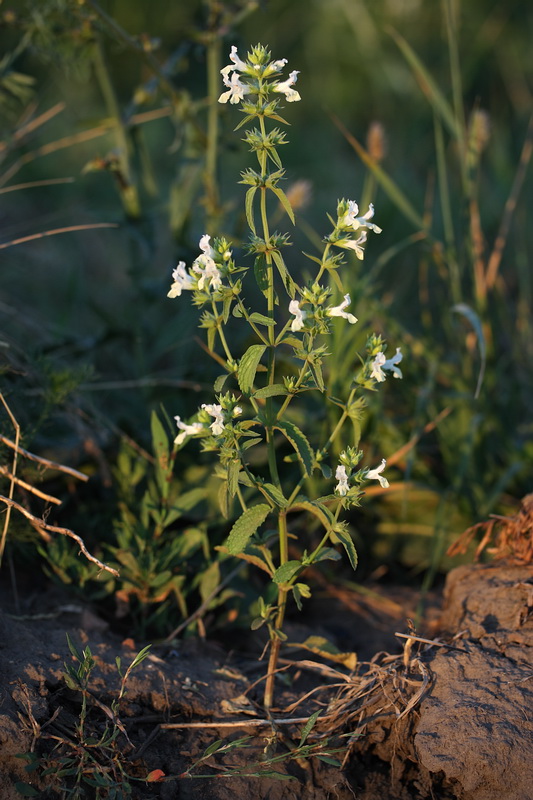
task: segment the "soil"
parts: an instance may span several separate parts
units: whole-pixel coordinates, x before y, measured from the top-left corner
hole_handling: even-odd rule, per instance
[[[304,720],[320,707],[322,712],[306,743],[327,753],[340,746],[341,768],[316,759],[284,760],[270,768],[293,778],[224,776],[224,764],[243,769],[264,763],[265,751],[290,754],[304,723],[282,724],[254,728],[252,720],[265,717],[260,705],[264,662],[258,661],[261,640],[228,634],[225,642],[186,639],[170,646],[153,646],[148,657],[132,672],[118,712],[122,727],[115,745],[123,754],[127,773],[141,779],[158,769],[169,780],[133,782],[133,798],[205,800],[293,800],[431,800],[530,800],[533,796],[533,567],[498,563],[457,568],[448,575],[438,630],[435,624],[435,605],[423,631],[413,633],[404,621],[413,614],[418,597],[408,590],[369,604],[356,594],[333,592],[320,616],[321,630],[344,651],[356,649],[361,660],[354,672],[304,650],[287,649],[273,718]],[[80,649],[89,645],[96,663],[91,679],[87,726],[101,734],[120,685],[115,658],[127,667],[144,644],[118,638],[90,610],[58,605],[58,598],[48,594],[17,614],[0,613],[0,800],[19,800],[18,781],[31,785],[39,798],[60,798],[54,776],[42,776],[42,768],[29,772],[19,754],[33,752],[44,759],[56,745],[55,758],[66,752],[64,741],[74,742],[80,711],[80,693],[66,687],[64,664],[75,664],[66,644],[66,632]],[[248,735],[247,747],[212,756],[191,774],[211,774],[210,778],[182,777],[185,772],[217,738],[227,742]],[[294,622],[287,630],[291,642],[317,635],[317,627]],[[164,727],[195,723],[200,727]],[[96,797],[96,787],[84,796]]]

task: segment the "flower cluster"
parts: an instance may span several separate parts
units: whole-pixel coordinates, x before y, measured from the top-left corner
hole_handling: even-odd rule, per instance
[[[176,437],[174,441],[175,445],[181,445],[187,437],[207,433],[210,429],[212,436],[218,436],[223,435],[228,424],[234,418],[242,414],[242,407],[236,404],[236,399],[232,396],[227,395],[219,398],[220,402],[211,404],[202,404],[198,413],[200,419],[191,423],[184,423],[179,415],[174,417],[178,428],[180,432]],[[211,416],[213,421],[209,422]]]
[[[167,296],[173,298],[181,296],[183,290],[196,290],[200,292],[214,293],[223,288],[223,272],[228,270],[232,252],[228,249],[225,240],[217,240],[219,247],[215,250],[210,244],[210,236],[204,233],[199,242],[199,247],[202,252],[192,263],[191,271],[187,272],[185,261],[180,261],[172,273],[173,282]]]
[[[339,455],[339,463],[336,469],[335,476],[337,484],[335,488],[335,493],[340,497],[346,497],[350,494],[353,494],[353,499],[356,501],[359,495],[359,487],[364,481],[371,480],[378,480],[382,488],[389,488],[389,482],[382,474],[386,466],[386,459],[382,460],[380,465],[373,469],[365,468],[355,471],[356,468],[363,454],[354,448],[349,447]],[[353,489],[349,486],[352,480]]]
[[[352,249],[359,260],[364,259],[364,252],[363,245],[367,242],[368,231],[372,231],[377,234],[381,233],[382,229],[370,220],[374,217],[374,207],[371,202],[367,211],[364,215],[359,215],[359,207],[356,201],[342,199],[337,205],[337,221],[333,233],[327,239],[331,244],[344,249]],[[352,231],[359,234],[356,238],[345,235]]]
[[[237,46],[232,46],[229,58],[231,63],[221,70],[223,82],[227,90],[220,95],[218,102],[236,104],[244,100],[245,95],[253,94],[267,96],[271,92],[284,94],[287,102],[295,102],[301,99],[300,94],[293,88],[299,74],[297,70],[292,71],[287,79],[283,81],[266,81],[265,79],[280,73],[287,63],[286,59],[270,61],[270,55],[266,49],[260,46],[255,47],[248,55],[247,61],[242,61],[238,55]]]

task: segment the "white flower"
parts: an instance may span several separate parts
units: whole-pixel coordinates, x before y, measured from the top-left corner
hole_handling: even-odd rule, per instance
[[[363,230],[359,236],[357,240],[348,239],[342,240],[335,243],[339,246],[354,250],[357,257],[362,261],[364,257],[364,251],[361,245],[365,243],[367,239],[367,232]]]
[[[301,100],[300,94],[296,90],[292,88],[293,84],[297,81],[297,77],[300,72],[295,70],[290,73],[289,77],[286,81],[273,83],[271,87],[275,92],[284,93],[288,102],[293,102]]]
[[[246,63],[242,61],[239,57],[237,53],[237,47],[233,44],[229,57],[232,63],[220,70],[220,71],[223,76],[227,76],[231,71],[245,71],[247,67]]]
[[[386,465],[386,461],[387,460],[383,459],[379,467],[368,471],[365,477],[369,480],[372,479],[378,480],[382,488],[389,488],[389,483],[386,478],[381,475]]]
[[[389,370],[393,373],[393,377],[398,379],[403,377],[401,370],[396,365],[401,362],[403,357],[400,348],[396,348],[396,354],[389,359],[386,358],[383,352],[379,352],[372,363],[372,367],[371,378],[375,379],[378,383],[387,380],[383,370]]]
[[[201,408],[206,410],[205,411],[210,415],[214,417],[214,421],[210,426],[211,430],[214,435],[221,435],[224,429],[224,420],[222,407],[218,404],[202,404]]]
[[[338,464],[336,471],[335,477],[338,482],[337,486],[335,487],[335,491],[341,496],[346,496],[349,488],[348,481],[348,477],[346,471],[346,466]]]
[[[168,297],[173,298],[181,295],[183,289],[189,290],[193,288],[194,282],[190,275],[186,271],[186,262],[180,261],[172,273],[173,282],[170,290],[167,294]]]
[[[201,432],[204,428],[201,422],[195,422],[190,425],[182,422],[180,416],[175,416],[174,418],[176,421],[177,426],[182,432],[175,438],[174,443],[178,445],[182,443],[187,436],[191,436]]]
[[[332,307],[327,310],[327,315],[332,317],[337,316],[347,319],[350,324],[354,324],[358,321],[356,317],[350,313],[349,313],[344,310],[351,302],[349,294],[345,294],[343,302],[337,307]]]
[[[198,289],[210,288],[216,291],[221,287],[222,283],[221,275],[213,259],[215,253],[209,244],[210,236],[206,234],[200,238],[199,247],[203,252],[193,263],[192,270],[201,276],[198,281]]]
[[[287,59],[284,58],[270,63],[264,70],[263,77],[271,76],[270,75],[275,72],[280,72],[288,62],[287,63]]]
[[[242,408],[239,406],[235,406],[233,410],[233,416],[240,416],[242,413]]]
[[[239,75],[237,72],[233,72],[230,79],[226,73],[223,76],[224,85],[228,87],[229,91],[222,93],[219,98],[218,102],[223,103],[230,101],[230,103],[235,104],[244,99],[244,95],[249,93],[250,91],[248,86],[240,82]]]
[[[295,318],[292,322],[291,326],[291,330],[294,332],[300,331],[304,326],[304,320],[306,316],[306,312],[301,310],[298,300],[292,300],[289,304],[289,312],[295,316]]]
[[[342,221],[343,227],[351,227],[356,231],[363,227],[373,230],[376,233],[381,233],[382,229],[369,221],[374,215],[374,206],[370,202],[368,211],[363,216],[358,216],[359,210],[358,204],[354,201],[349,200],[348,203],[349,207]]]

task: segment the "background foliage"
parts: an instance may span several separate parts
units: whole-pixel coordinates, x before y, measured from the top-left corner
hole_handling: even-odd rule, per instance
[[[233,43],[244,49],[260,40],[301,71],[297,86],[305,101],[292,108],[291,142],[285,152],[289,184],[304,220],[295,234],[295,244],[309,250],[325,230],[325,212],[342,196],[374,201],[383,234],[370,242],[364,267],[354,261],[350,290],[360,323],[334,348],[340,360],[360,349],[370,327],[403,347],[405,380],[375,398],[363,437],[393,464],[399,489],[380,496],[352,521],[363,570],[381,564],[422,575],[426,587],[449,562],[443,555],[449,542],[470,523],[505,509],[531,489],[533,337],[531,327],[531,236],[526,215],[533,199],[528,165],[531,145],[533,10],[521,1],[338,0],[241,2],[110,0],[5,0],[0,5],[0,181],[2,264],[0,307],[3,390],[21,426],[26,446],[78,465],[95,477],[84,490],[64,487],[63,524],[76,527],[124,568],[124,551],[138,553],[123,586],[109,585],[108,592],[148,602],[131,610],[141,627],[153,624],[154,599],[184,615],[189,591],[205,602],[227,568],[223,563],[204,580],[187,579],[188,548],[161,535],[145,499],[157,491],[157,451],[151,452],[150,414],[187,416],[203,401],[220,369],[201,353],[194,309],[166,300],[171,269],[180,257],[190,263],[201,234],[223,232],[238,242],[243,232],[242,188],[234,183],[244,157],[226,109],[211,110],[221,88],[218,73]],[[225,529],[216,505],[217,487],[207,460],[185,451],[175,466],[174,497],[200,492],[184,514],[171,520],[170,532],[193,530],[194,572],[206,571]],[[102,594],[102,587],[75,557],[75,549],[56,544],[46,549],[52,572]],[[98,222],[116,226],[18,241],[39,233]],[[35,533],[17,529],[22,552]],[[334,366],[328,378],[331,392],[336,393]],[[11,436],[7,417],[1,430]]]

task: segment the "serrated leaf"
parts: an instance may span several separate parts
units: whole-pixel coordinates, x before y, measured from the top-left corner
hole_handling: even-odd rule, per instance
[[[282,432],[294,448],[303,467],[306,476],[310,476],[313,470],[314,460],[313,452],[307,439],[301,430],[291,422],[283,420],[279,420],[274,427]]]
[[[271,252],[272,257],[284,284],[285,288],[292,300],[296,294],[296,285],[289,273],[284,261],[279,251],[273,249]]]
[[[266,504],[258,504],[246,510],[234,524],[226,541],[225,544],[230,554],[237,555],[244,551],[250,539],[271,511],[271,507]]]
[[[341,559],[342,557],[336,549],[328,547],[320,551],[316,557],[313,561],[313,563],[316,563],[327,560],[337,561]]]
[[[269,483],[264,483],[261,488],[278,507],[282,508],[286,508],[288,504],[287,500],[284,496],[281,490],[273,484]]]
[[[295,224],[295,218],[293,210],[291,205],[286,195],[283,190],[278,187],[274,187],[270,186],[271,189],[278,199],[283,208],[291,220],[294,226]]]
[[[335,535],[340,541],[344,547],[348,555],[352,568],[356,570],[358,562],[358,555],[353,541],[348,531],[341,528],[334,530]]]
[[[285,396],[289,394],[288,390],[287,390],[283,384],[271,384],[260,389],[253,393],[253,397],[259,399],[263,399],[274,396]]]
[[[239,386],[241,390],[244,394],[249,394],[253,386],[258,365],[262,356],[266,349],[266,345],[252,345],[244,354],[240,360],[237,374]]]
[[[246,216],[248,224],[254,235],[256,234],[255,222],[253,212],[253,203],[254,197],[258,187],[257,186],[253,186],[246,191],[245,206]]]
[[[273,575],[273,581],[277,584],[285,583],[290,580],[302,567],[301,561],[291,560],[280,566]]]
[[[276,326],[276,321],[258,312],[253,312],[249,317],[252,322],[264,325],[268,327]]]

